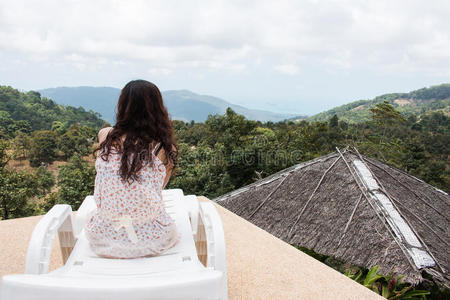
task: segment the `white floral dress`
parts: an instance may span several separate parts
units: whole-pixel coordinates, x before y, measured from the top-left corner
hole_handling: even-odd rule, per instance
[[[142,181],[129,184],[122,182],[119,172],[121,155],[112,151],[106,162],[98,155],[95,164],[96,172],[94,197],[98,210],[89,217],[86,226],[86,235],[94,252],[100,256],[114,258],[132,258],[157,255],[164,252],[178,243],[180,236],[176,229],[175,223],[167,213],[162,202],[162,191],[167,169],[152,150],[152,163],[145,165],[138,173]]]

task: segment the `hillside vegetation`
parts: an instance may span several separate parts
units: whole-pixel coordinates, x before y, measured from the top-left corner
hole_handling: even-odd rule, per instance
[[[12,135],[18,130],[28,132],[36,130],[50,130],[57,122],[59,126],[66,128],[73,124],[95,128],[102,126],[104,122],[100,117],[99,114],[92,111],[85,111],[83,107],[77,108],[70,106],[63,106],[47,98],[43,97],[37,92],[32,91],[25,93],[19,91],[9,86],[0,86],[0,129],[5,133]]]
[[[370,109],[382,102],[387,101],[392,105],[405,117],[412,115],[420,116],[425,113],[440,111],[450,117],[450,84],[440,84],[442,85],[433,86],[429,88],[424,88],[407,93],[395,93],[379,96],[371,100],[361,100],[349,103],[315,115],[306,119],[310,121],[328,121],[334,114],[340,119],[349,123],[356,123],[370,120],[371,116]]]

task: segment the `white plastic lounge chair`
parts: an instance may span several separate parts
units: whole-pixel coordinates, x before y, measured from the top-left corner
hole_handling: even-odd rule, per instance
[[[163,198],[167,211],[175,221],[182,236],[180,243],[160,256],[131,259],[112,259],[99,257],[91,249],[85,236],[84,225],[88,216],[96,207],[93,197],[87,196],[73,219],[70,205],[55,205],[40,221],[36,226],[31,237],[26,260],[25,274],[4,275],[0,291],[0,300],[55,299],[106,299],[110,300],[119,299],[184,299],[228,299],[224,233],[221,220],[213,204],[206,202],[199,202],[195,196],[184,196],[181,189],[163,190]],[[48,273],[51,245],[56,232],[58,233],[65,266]]]

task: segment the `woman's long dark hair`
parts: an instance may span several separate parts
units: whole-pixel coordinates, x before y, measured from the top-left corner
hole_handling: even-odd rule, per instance
[[[163,102],[162,96],[157,86],[150,82],[143,80],[136,80],[128,82],[121,92],[117,106],[116,123],[108,134],[106,138],[94,151],[94,156],[99,149],[103,160],[107,161],[112,148],[121,153],[121,166],[119,172],[122,179],[126,182],[131,183],[135,180],[139,180],[138,173],[144,165],[152,161],[151,151],[159,142],[161,147],[165,152],[165,165],[170,164],[175,168],[178,156],[178,148],[174,136],[173,126]],[[121,143],[121,137],[126,134],[125,140]]]

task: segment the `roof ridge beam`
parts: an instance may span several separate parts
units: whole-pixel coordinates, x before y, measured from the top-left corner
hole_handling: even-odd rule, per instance
[[[405,247],[393,232],[392,228],[387,224],[387,220],[381,216],[379,211],[375,208],[373,203],[370,200],[368,194],[367,196],[368,190],[363,188],[361,185],[363,181],[354,169],[352,172],[352,169],[341,152],[337,146],[336,148],[347,167],[349,171],[353,177],[359,188],[365,197],[367,201],[374,211],[377,216],[390,234],[401,250],[413,269],[419,271],[419,269],[416,265],[411,259],[410,255],[408,255],[406,247]],[[361,182],[358,181],[357,176]]]

